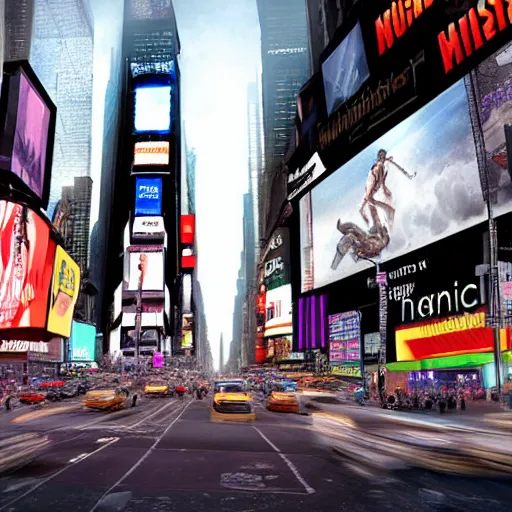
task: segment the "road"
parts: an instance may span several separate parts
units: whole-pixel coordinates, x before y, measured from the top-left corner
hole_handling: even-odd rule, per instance
[[[36,460],[0,478],[0,511],[105,512],[109,511],[138,512],[179,512],[215,510],[221,512],[282,511],[305,512],[352,511],[380,511],[399,507],[401,511],[510,510],[512,491],[508,483],[446,477],[419,471],[393,473],[370,467],[341,457],[334,452],[327,439],[315,431],[314,416],[287,415],[267,412],[262,406],[257,407],[257,421],[251,424],[213,423],[209,420],[210,401],[178,400],[165,398],[144,399],[136,407],[112,413],[78,410],[34,419],[26,423],[13,424],[11,419],[22,414],[17,411],[13,414],[2,412],[0,422],[3,436],[15,432],[39,432],[50,437],[52,446]]]

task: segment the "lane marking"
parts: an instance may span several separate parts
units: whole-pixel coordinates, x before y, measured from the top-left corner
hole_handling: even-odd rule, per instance
[[[83,453],[74,458],[69,460],[68,463],[75,463],[79,461],[85,459],[83,458],[87,457],[88,453]]]
[[[113,444],[119,440],[114,438],[111,442],[104,444],[97,449],[76,461],[67,465],[63,468],[47,477],[43,479],[37,484],[28,490],[4,505],[0,507],[0,511],[6,510],[14,504],[27,496],[45,484],[61,474],[68,469],[85,460],[91,456],[96,454],[105,449]]]
[[[112,492],[116,488],[138,468],[149,456],[155,450],[157,446],[163,438],[172,427],[181,417],[185,412],[188,407],[194,402],[190,401],[184,406],[178,416],[174,419],[146,452],[126,473],[103,494],[99,500],[93,507],[89,512],[95,512],[102,503]]]
[[[162,412],[168,408],[172,405],[177,405],[176,409],[180,405],[175,403],[177,402],[171,402],[164,405],[156,410],[151,414],[147,416],[138,422],[134,424],[129,426],[128,428],[135,428],[157,415],[161,412]]]
[[[284,461],[292,472],[296,478],[306,490],[307,494],[312,494],[316,492],[305,480],[300,473],[297,467],[289,460],[287,456],[282,453],[280,449],[261,432],[256,426],[251,427],[256,430],[260,435],[274,450]]]

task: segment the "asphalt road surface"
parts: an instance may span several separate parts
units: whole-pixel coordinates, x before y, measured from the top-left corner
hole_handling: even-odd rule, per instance
[[[15,425],[11,420],[23,412],[1,413],[0,426],[3,435],[19,432],[45,432],[51,439],[51,447],[35,460],[16,470],[0,476],[0,511],[103,512],[189,512],[209,511],[230,512],[287,511],[300,512],[409,510],[414,511],[511,511],[512,493],[509,483],[454,478],[417,471],[392,473],[340,457],[332,449],[327,439],[315,433],[313,417],[271,413],[258,405],[256,422],[249,424],[211,423],[209,417],[210,401],[179,400],[166,398],[143,399],[136,407],[112,413],[78,410],[39,418]]]

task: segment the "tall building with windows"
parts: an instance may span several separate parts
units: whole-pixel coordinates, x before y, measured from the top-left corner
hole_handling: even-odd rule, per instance
[[[294,129],[294,122],[296,111],[296,95],[309,76],[307,19],[305,0],[257,0],[259,19],[261,30],[262,84],[264,132],[265,140],[265,165],[267,171],[276,167],[287,152]]]

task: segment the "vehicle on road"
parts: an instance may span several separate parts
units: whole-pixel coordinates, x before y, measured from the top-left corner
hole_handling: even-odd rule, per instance
[[[247,422],[254,421],[256,417],[253,407],[251,396],[246,390],[245,384],[243,380],[225,380],[214,382],[214,394],[210,416],[211,421],[224,421]]]
[[[144,388],[144,394],[152,396],[166,396],[170,395],[170,391],[169,386],[164,380],[159,379],[155,379],[149,381]]]
[[[137,399],[137,395],[132,393],[128,387],[121,387],[120,388],[95,390],[88,392],[83,399],[83,403],[87,408],[99,410],[106,410],[114,411],[129,407],[135,406]]]
[[[299,404],[296,396],[294,393],[282,392],[277,392],[272,392],[267,401],[267,409],[274,412],[299,413]]]

